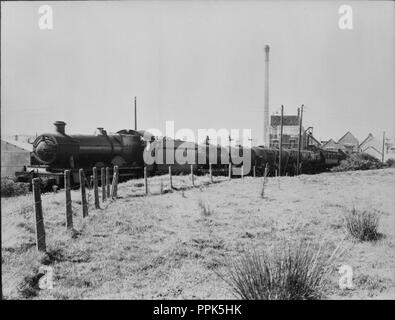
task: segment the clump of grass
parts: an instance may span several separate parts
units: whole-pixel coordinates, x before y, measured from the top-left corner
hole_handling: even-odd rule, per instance
[[[376,212],[360,211],[355,208],[354,207],[349,214],[345,216],[345,226],[349,234],[359,240],[364,241],[373,241],[379,238],[378,228],[379,222],[379,216]]]
[[[248,252],[236,261],[227,266],[227,272],[226,276],[220,275],[228,284],[234,293],[238,298],[252,300],[303,300],[318,299],[323,296],[327,283],[328,276],[333,270],[333,262],[339,251],[337,247],[329,258],[325,259],[325,255],[321,246],[317,250],[310,245],[301,242],[298,246],[294,247],[289,246],[284,250],[280,250],[272,255],[265,254],[259,255],[256,251]]]
[[[198,204],[199,207],[203,216],[208,216],[212,215],[213,212],[210,207],[203,199],[199,199]]]

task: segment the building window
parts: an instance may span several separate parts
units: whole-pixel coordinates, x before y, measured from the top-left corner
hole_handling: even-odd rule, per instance
[[[272,139],[271,144],[272,147],[277,147],[275,148],[279,147],[279,140],[277,139]]]

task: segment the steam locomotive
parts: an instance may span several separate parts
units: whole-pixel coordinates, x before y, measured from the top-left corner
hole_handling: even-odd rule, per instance
[[[247,164],[235,163],[233,155],[240,155],[250,153],[248,158],[251,162],[245,167],[254,168],[256,176],[264,174],[265,167],[267,166],[269,175],[281,174],[294,175],[297,169],[298,149],[283,149],[281,156],[281,173],[277,172],[280,155],[279,149],[260,146],[249,148],[245,148],[241,146],[225,148],[221,146],[215,146],[208,143],[201,145],[181,140],[174,140],[163,138],[156,138],[145,131],[130,130],[126,129],[109,134],[102,128],[97,128],[95,135],[68,135],[65,129],[66,123],[62,121],[55,121],[55,133],[44,133],[37,137],[33,143],[33,149],[30,166],[26,167],[24,171],[16,173],[17,179],[21,181],[29,182],[36,177],[45,178],[58,186],[62,186],[64,170],[71,170],[72,184],[79,184],[79,169],[83,168],[87,175],[92,174],[92,168],[97,167],[100,173],[100,168],[118,166],[121,180],[142,175],[145,166],[149,175],[153,175],[167,173],[170,164],[173,174],[189,174],[191,169],[190,163],[194,163],[194,174],[202,174],[207,173],[211,162],[214,174],[227,174],[230,163],[238,168]],[[311,146],[307,149],[301,150],[299,162],[301,173],[316,173],[324,171],[339,164],[346,156],[342,151],[330,151]],[[193,158],[183,163],[173,162],[174,157],[179,153],[183,156],[193,149]],[[143,155],[147,149],[152,160],[148,165]],[[253,170],[249,170],[245,175],[251,175]],[[224,161],[223,154],[229,155]]]

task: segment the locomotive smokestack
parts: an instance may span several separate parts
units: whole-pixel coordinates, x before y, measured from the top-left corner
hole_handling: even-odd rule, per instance
[[[265,81],[264,102],[264,117],[263,136],[264,146],[269,146],[270,143],[269,138],[269,53],[270,49],[269,45],[265,45]]]
[[[60,133],[61,134],[65,135],[65,129],[66,123],[62,121],[57,121],[54,123],[56,132]]]

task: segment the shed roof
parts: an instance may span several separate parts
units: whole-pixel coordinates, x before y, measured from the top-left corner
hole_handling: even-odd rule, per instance
[[[22,149],[26,151],[31,152],[33,151],[33,145],[26,142],[25,142],[14,140],[3,138],[1,138],[2,141],[8,144],[10,144],[18,148]]]

